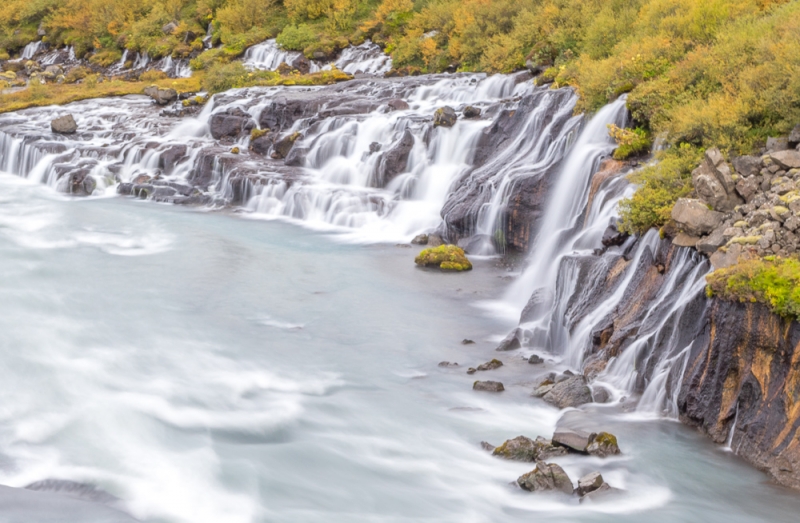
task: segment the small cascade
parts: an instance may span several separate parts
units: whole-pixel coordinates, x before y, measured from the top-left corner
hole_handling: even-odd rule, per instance
[[[349,74],[363,74],[375,76],[381,76],[388,72],[392,67],[392,60],[390,56],[384,53],[381,47],[367,39],[364,43],[358,46],[351,46],[343,50],[340,56],[334,63],[337,68],[342,71]]]
[[[20,57],[21,60],[29,60],[33,58],[42,48],[45,45],[43,41],[39,40],[41,41],[32,42],[26,45],[23,50]]]
[[[212,49],[213,35],[213,24],[209,23],[207,30],[206,35],[202,40],[204,48],[208,49]]]
[[[271,39],[248,48],[244,57],[244,65],[253,69],[268,70],[276,70],[282,62],[291,65],[297,60],[303,58],[302,52],[284,50],[277,44],[275,39]],[[313,61],[309,61],[310,68],[309,72],[316,72],[320,70],[319,65]]]
[[[159,69],[172,78],[186,78],[191,77],[192,71],[187,60],[182,59],[180,60],[174,60],[171,55],[162,60]]]
[[[150,57],[146,51],[142,53],[137,53],[137,56],[132,67],[134,70],[146,68],[150,62]]]

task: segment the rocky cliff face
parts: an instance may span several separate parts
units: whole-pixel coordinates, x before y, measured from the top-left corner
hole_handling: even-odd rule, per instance
[[[744,304],[715,300],[708,309],[708,317],[704,331],[694,344],[681,388],[679,406],[681,420],[700,429],[719,444],[730,440],[733,451],[772,476],[781,484],[800,489],[800,346],[800,324],[780,319],[761,304]]]

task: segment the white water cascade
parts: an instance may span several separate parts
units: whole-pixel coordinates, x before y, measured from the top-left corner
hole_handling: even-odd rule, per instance
[[[276,43],[275,39],[271,39],[248,48],[244,57],[244,62],[245,66],[262,70],[276,70],[281,63],[286,63],[290,65],[296,60],[302,58],[303,54],[301,52],[284,50]],[[310,72],[316,72],[320,70],[319,65],[313,61],[309,61],[310,68]]]
[[[26,45],[23,50],[21,54],[21,60],[27,60],[32,59],[41,49],[44,44],[40,39],[39,41],[32,42]]]
[[[337,68],[345,73],[354,74],[358,73],[375,76],[381,76],[388,72],[392,67],[392,60],[390,56],[384,53],[382,49],[376,44],[368,40],[357,46],[351,46],[343,50],[339,58],[334,62]]]

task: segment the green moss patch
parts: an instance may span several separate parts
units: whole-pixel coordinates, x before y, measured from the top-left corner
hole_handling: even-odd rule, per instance
[[[746,303],[763,303],[780,316],[795,319],[800,318],[800,260],[793,258],[767,257],[768,258],[745,261],[731,267],[717,270],[707,276],[707,296]]]
[[[464,250],[454,245],[442,245],[437,247],[423,250],[415,259],[415,264],[425,267],[437,267],[442,270],[447,271],[466,271],[472,269],[472,265],[465,255]]]

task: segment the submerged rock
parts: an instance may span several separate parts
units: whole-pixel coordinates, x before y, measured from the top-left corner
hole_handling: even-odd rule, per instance
[[[508,441],[493,449],[493,455],[501,457],[506,459],[531,462],[548,459],[555,456],[566,455],[566,450],[562,447],[552,445],[552,442],[543,438],[539,437],[535,440],[523,436],[519,436]]]
[[[442,245],[437,247],[422,250],[415,260],[415,264],[425,267],[437,267],[444,271],[453,271],[458,272],[472,270],[472,263],[467,259],[462,249],[453,245]]]
[[[500,392],[504,391],[504,387],[501,382],[491,381],[475,381],[473,384],[473,390],[493,392]]]
[[[412,239],[411,243],[417,245],[426,245],[428,242],[428,235],[426,234],[421,234],[416,236]]]
[[[273,151],[271,155],[272,159],[283,159],[287,157],[292,149],[295,143],[302,136],[298,131],[282,138],[273,144]]]
[[[462,113],[464,118],[469,119],[479,118],[482,114],[481,109],[468,105],[463,109]]]
[[[519,477],[517,483],[522,489],[534,492],[541,491],[550,491],[557,490],[567,494],[573,494],[573,485],[570,479],[564,470],[558,464],[549,464],[539,460],[534,470]]]
[[[74,134],[77,130],[77,124],[74,118],[71,114],[68,114],[63,116],[56,118],[51,121],[51,129],[54,133],[65,134]]]
[[[559,408],[575,407],[592,402],[592,398],[591,389],[588,387],[586,378],[582,375],[579,375],[566,378],[554,385],[543,397],[545,401]]]
[[[535,354],[533,354],[527,360],[529,364],[540,364],[544,363],[544,359],[539,356]]]

